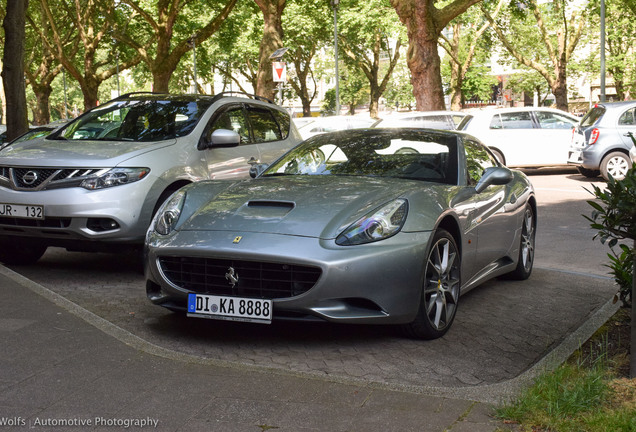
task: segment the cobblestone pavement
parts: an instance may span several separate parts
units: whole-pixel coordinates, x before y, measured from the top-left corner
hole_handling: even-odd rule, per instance
[[[522,282],[493,280],[463,296],[453,328],[443,339],[425,342],[405,338],[394,327],[293,323],[275,323],[270,326],[191,319],[166,311],[149,303],[145,297],[144,280],[139,263],[132,256],[120,255],[72,253],[52,248],[37,265],[12,269],[103,318],[153,344],[176,352],[219,361],[281,370],[286,372],[414,388],[429,387],[463,388],[501,383],[518,376],[538,362],[609,300],[616,291],[603,266],[606,250],[598,242],[592,243],[592,233],[581,214],[589,211],[585,200],[591,197],[581,189],[586,184],[580,175],[532,176],[540,203],[536,268],[530,280]]]

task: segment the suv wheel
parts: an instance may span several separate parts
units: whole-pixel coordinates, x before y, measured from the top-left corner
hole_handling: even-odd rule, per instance
[[[603,178],[607,181],[611,175],[616,180],[620,180],[624,178],[627,172],[631,167],[631,162],[628,156],[624,153],[617,151],[618,152],[613,152],[604,157],[600,165],[600,171]]]
[[[0,240],[0,262],[11,265],[26,265],[33,264],[38,261],[47,250],[47,245],[37,240],[22,238],[18,239],[6,237],[2,237]]]

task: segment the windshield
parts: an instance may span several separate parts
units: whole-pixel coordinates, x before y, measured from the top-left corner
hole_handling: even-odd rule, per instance
[[[405,178],[451,184],[455,184],[457,177],[457,137],[453,135],[436,134],[430,131],[400,130],[364,130],[320,135],[307,140],[272,165],[264,172],[262,176],[289,175],[326,175],[371,176]]]
[[[196,101],[172,100],[115,100],[93,109],[69,124],[54,138],[69,140],[104,140],[150,142],[172,139],[189,134],[194,128],[198,121],[209,105],[208,101],[200,100]]]

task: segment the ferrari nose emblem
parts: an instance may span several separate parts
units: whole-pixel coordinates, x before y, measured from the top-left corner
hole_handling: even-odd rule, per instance
[[[236,236],[233,241],[234,244],[238,244],[242,239],[242,236]]]
[[[237,284],[239,280],[239,276],[238,275],[233,267],[229,267],[227,272],[225,275],[226,281],[227,279],[232,288],[234,288],[236,284]]]

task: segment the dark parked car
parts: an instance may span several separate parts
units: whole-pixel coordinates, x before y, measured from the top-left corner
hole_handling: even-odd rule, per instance
[[[600,174],[606,181],[611,176],[616,179],[622,179],[632,164],[629,156],[629,152],[633,145],[628,133],[636,133],[636,100],[626,102],[602,103],[597,104],[587,112],[577,127],[573,131],[568,161],[569,164],[576,165],[580,173],[587,177],[595,177]]]

